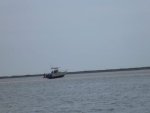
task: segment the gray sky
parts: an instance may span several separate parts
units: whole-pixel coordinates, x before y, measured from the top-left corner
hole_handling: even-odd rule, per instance
[[[0,3],[0,76],[4,76],[24,74],[31,74],[49,72],[50,67],[54,66],[58,66],[69,71],[101,69],[118,68],[122,68],[146,66],[150,66],[150,22],[150,0],[1,0]]]

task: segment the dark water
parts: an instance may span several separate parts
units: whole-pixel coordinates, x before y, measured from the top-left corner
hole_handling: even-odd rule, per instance
[[[0,79],[0,113],[150,113],[150,70],[143,70],[141,71],[117,72],[87,74],[67,75],[63,78],[48,80],[50,79],[45,79],[41,77],[16,78],[10,79]]]

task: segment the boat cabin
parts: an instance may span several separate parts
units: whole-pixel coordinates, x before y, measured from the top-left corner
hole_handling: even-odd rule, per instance
[[[58,72],[58,68],[57,70],[54,70],[50,73],[57,73]]]

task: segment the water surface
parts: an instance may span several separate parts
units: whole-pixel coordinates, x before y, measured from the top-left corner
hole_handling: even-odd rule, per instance
[[[150,70],[142,70],[138,71],[113,72],[93,73],[85,74],[67,75],[63,78],[55,79],[45,79],[41,77],[11,78],[13,79],[0,79],[0,113],[150,113]]]

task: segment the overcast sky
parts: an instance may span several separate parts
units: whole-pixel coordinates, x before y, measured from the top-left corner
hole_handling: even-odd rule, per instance
[[[150,66],[150,0],[1,0],[0,3],[0,76],[5,76],[25,74],[32,74],[48,72],[52,66],[58,66],[69,71],[88,70],[119,68],[139,67],[144,66]]]

